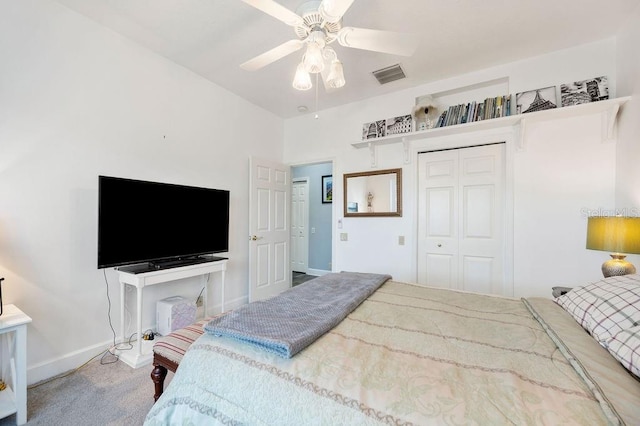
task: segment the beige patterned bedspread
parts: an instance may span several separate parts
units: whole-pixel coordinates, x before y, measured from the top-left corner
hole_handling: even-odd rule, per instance
[[[599,403],[521,300],[442,290],[389,281],[352,312],[343,322],[291,359],[284,359],[234,341],[205,334],[194,343],[183,359],[178,372],[148,415],[146,424],[230,424],[275,425],[338,424],[495,425],[506,424],[529,425],[596,425],[608,423]]]

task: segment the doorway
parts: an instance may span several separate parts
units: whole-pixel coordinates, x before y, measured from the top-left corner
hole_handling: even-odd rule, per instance
[[[332,271],[332,224],[333,212],[332,199],[327,201],[326,190],[323,197],[323,190],[328,182],[332,182],[333,166],[332,162],[317,163],[291,166],[292,187],[291,232],[291,258],[292,284],[296,285]]]

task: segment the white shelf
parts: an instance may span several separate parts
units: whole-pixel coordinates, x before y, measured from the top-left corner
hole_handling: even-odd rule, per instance
[[[509,127],[520,127],[520,133],[518,143],[518,148],[522,149],[524,145],[524,139],[526,124],[544,121],[601,113],[606,121],[604,129],[603,140],[613,139],[615,135],[615,124],[619,108],[632,98],[629,96],[583,104],[503,117],[413,132],[371,139],[350,144],[356,149],[369,148],[372,152],[372,166],[375,166],[375,146],[400,143],[405,144],[405,162],[408,162],[408,146],[412,141],[473,132],[477,131]]]
[[[7,387],[2,391],[0,391],[0,418],[3,418],[18,412],[14,393],[10,386],[7,383]]]
[[[0,317],[0,330],[9,329],[25,324],[29,323],[33,320],[25,314],[13,304],[3,305],[3,313]]]

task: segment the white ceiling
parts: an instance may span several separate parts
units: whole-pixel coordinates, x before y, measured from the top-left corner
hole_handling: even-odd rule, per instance
[[[343,88],[326,93],[320,81],[319,108],[323,109],[460,74],[613,36],[622,22],[640,4],[639,0],[357,0],[344,16],[342,25],[410,33],[415,35],[420,44],[415,54],[409,58],[354,49],[332,44],[343,64],[347,83]],[[259,70],[251,72],[240,69],[240,64],[288,40],[296,38],[292,28],[239,0],[56,0],[62,4],[92,19],[267,110],[283,118],[299,115],[298,105],[307,105],[311,111],[315,108],[315,90],[300,92],[290,87],[295,68],[302,55],[301,50]],[[407,75],[406,79],[381,86],[370,72],[399,62]],[[282,5],[293,11],[305,0],[278,0]]]

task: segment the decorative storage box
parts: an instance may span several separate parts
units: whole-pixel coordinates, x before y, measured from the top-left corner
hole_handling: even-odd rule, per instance
[[[157,330],[159,334],[165,336],[174,331],[194,323],[196,318],[196,302],[180,296],[174,296],[157,301]]]

